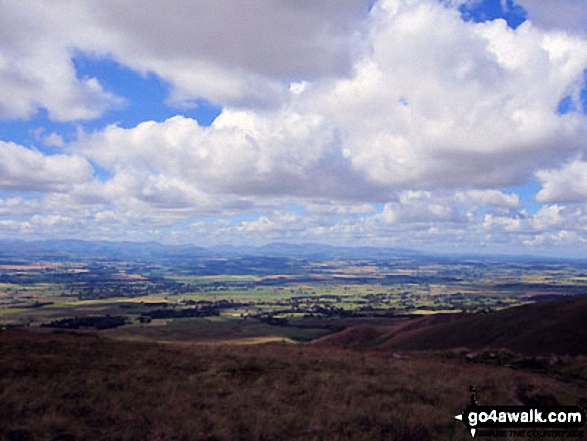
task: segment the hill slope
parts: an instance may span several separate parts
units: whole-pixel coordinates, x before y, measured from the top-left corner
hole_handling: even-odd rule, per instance
[[[389,340],[396,335],[412,330],[429,327],[441,323],[446,323],[467,316],[458,312],[457,314],[440,314],[430,315],[402,322],[392,326],[385,326],[363,325],[350,327],[342,331],[319,338],[309,343],[314,346],[329,348],[358,349],[377,346],[384,342]]]
[[[487,314],[478,314],[465,316],[449,322],[388,334],[379,347],[387,349],[419,350],[444,349],[459,347],[467,347],[472,349],[491,348],[505,348],[518,353],[529,354],[551,353],[576,355],[587,354],[587,297],[575,297],[570,299],[542,302],[516,307]]]
[[[467,405],[469,384],[476,384],[481,400],[508,405],[534,397],[548,396],[552,402],[573,404],[585,394],[584,382],[563,381],[529,372],[514,371],[503,367],[474,364],[427,354],[415,354],[408,359],[394,359],[376,351],[364,352],[359,356],[355,351],[332,350],[305,345],[276,344],[253,346],[162,344],[110,340],[86,333],[40,332],[9,330],[0,332],[0,440],[209,440],[397,440],[471,440],[470,434],[453,417]]]

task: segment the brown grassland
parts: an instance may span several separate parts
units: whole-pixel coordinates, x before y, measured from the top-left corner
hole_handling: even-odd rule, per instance
[[[410,352],[401,356],[385,351],[362,351],[320,347],[304,344],[225,345],[167,344],[113,340],[89,333],[0,330],[0,435],[6,440],[366,440],[471,440],[463,424],[453,419],[467,405],[469,384],[476,385],[480,401],[489,404],[539,404],[543,401],[573,404],[586,395],[585,378],[558,378],[534,372],[468,362],[445,353]]]

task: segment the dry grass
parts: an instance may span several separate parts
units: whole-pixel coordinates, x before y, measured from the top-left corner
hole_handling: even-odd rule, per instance
[[[54,440],[429,440],[471,440],[463,425],[452,418],[467,405],[469,384],[476,384],[481,402],[489,404],[515,404],[519,390],[549,391],[561,403],[572,404],[586,392],[580,385],[504,368],[470,364],[426,354],[412,354],[410,359],[396,359],[388,354],[338,350],[278,343],[250,346],[217,346],[160,344],[114,341],[94,336],[63,333],[41,334],[19,331],[2,331],[0,335],[0,433],[5,439]]]

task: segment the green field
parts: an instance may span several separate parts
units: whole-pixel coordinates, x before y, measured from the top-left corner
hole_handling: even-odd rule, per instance
[[[387,260],[336,260],[235,257],[219,259],[205,258],[173,264],[162,262],[126,261],[103,259],[98,262],[92,260],[22,261],[0,265],[0,326],[64,327],[70,329],[96,329],[123,338],[189,341],[219,341],[267,338],[307,341],[367,320],[382,320],[388,325],[415,317],[439,313],[473,312],[498,310],[539,300],[587,293],[586,265],[576,262],[520,262],[467,260],[459,261],[418,257]]]

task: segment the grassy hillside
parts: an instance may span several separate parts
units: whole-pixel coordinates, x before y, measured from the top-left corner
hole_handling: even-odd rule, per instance
[[[382,326],[366,325],[352,326],[342,331],[319,338],[311,342],[311,345],[325,348],[364,349],[377,347],[390,340],[397,335],[418,329],[427,328],[438,324],[452,322],[468,316],[467,314],[447,314],[434,314],[414,319],[402,321],[394,325]]]
[[[488,313],[464,314],[436,314],[403,322],[393,326],[356,326],[318,339],[310,344],[324,348],[348,348],[361,349],[376,348],[384,350],[443,350],[456,348],[483,349],[507,349],[516,353],[529,355],[546,354],[571,355],[587,355],[587,296],[551,301],[539,302]]]
[[[474,314],[444,323],[397,332],[392,332],[381,341],[381,347],[388,349],[424,350],[463,347],[474,349],[489,348],[505,348],[518,353],[529,354],[587,354],[587,297],[575,297],[569,299],[536,303],[512,308],[486,314]]]
[[[487,403],[512,404],[542,397],[571,405],[587,393],[583,381],[561,381],[536,374],[499,367],[471,364],[428,354],[413,354],[399,359],[384,352],[363,352],[278,343],[257,346],[201,345],[187,343],[161,344],[111,340],[93,335],[58,332],[45,333],[11,330],[0,332],[0,437],[9,440],[357,440],[471,440],[464,426],[452,418],[467,405],[469,384],[477,385],[480,401]]]

